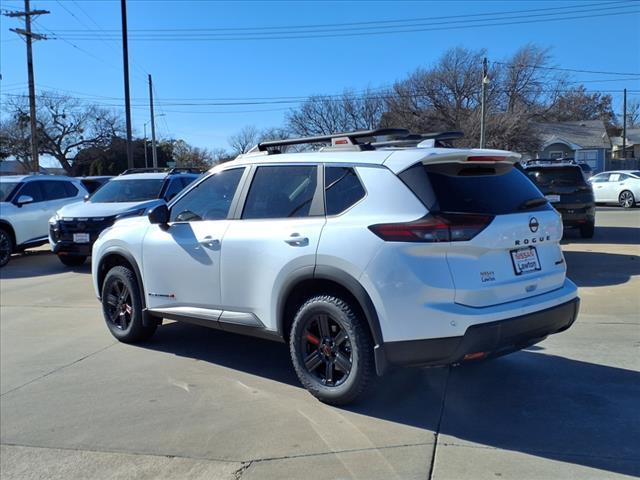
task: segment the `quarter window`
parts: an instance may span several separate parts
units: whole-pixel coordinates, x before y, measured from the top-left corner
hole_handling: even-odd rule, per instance
[[[343,212],[356,203],[365,196],[365,191],[360,181],[353,168],[343,167],[333,167],[327,166],[325,169],[325,207],[327,215],[336,215]]]
[[[258,167],[248,193],[242,217],[244,219],[288,218],[309,216],[317,185],[317,165],[289,165],[287,166],[268,166]]]
[[[60,181],[53,181],[49,180],[40,182],[43,192],[44,200],[53,200],[65,198],[69,197],[67,190],[65,187],[66,182]]]
[[[245,168],[235,168],[214,174],[202,182],[177,201],[171,208],[170,222],[187,222],[209,220],[218,220],[227,218],[231,204]]]

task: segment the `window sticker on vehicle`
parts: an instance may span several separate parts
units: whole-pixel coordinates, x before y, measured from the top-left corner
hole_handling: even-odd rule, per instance
[[[510,252],[515,274],[520,275],[524,273],[528,273],[541,270],[541,268],[536,248],[534,247],[526,247],[521,249],[511,250]]]

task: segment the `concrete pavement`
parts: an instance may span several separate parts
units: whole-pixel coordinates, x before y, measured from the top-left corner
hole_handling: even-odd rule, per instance
[[[563,243],[570,276],[581,287],[582,307],[578,322],[571,329],[525,351],[488,362],[452,369],[402,370],[385,377],[372,396],[356,406],[340,409],[320,404],[298,385],[285,345],[177,323],[165,324],[147,345],[133,346],[117,343],[107,331],[91,287],[88,265],[71,271],[46,251],[19,256],[0,272],[0,473],[3,478],[256,478],[468,479],[497,478],[622,478],[640,475],[640,418],[637,407],[640,396],[640,296],[640,210],[599,209],[596,239],[584,241],[571,231]]]

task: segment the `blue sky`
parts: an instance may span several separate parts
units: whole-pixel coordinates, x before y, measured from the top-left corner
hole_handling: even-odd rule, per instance
[[[148,121],[146,72],[153,74],[158,103],[190,101],[174,99],[285,97],[340,93],[345,87],[357,90],[388,85],[420,66],[431,64],[450,47],[487,48],[489,60],[501,60],[529,41],[552,49],[555,65],[566,69],[640,73],[640,13],[592,17],[596,14],[640,11],[640,2],[558,1],[476,1],[278,2],[147,1],[128,0],[128,19],[130,35],[146,35],[141,29],[226,29],[216,33],[246,35],[248,27],[298,26],[477,14],[531,9],[539,12],[513,14],[506,22],[538,20],[536,16],[565,6],[564,16],[592,16],[568,20],[456,29],[448,28],[452,19],[424,20],[422,28],[436,27],[442,30],[372,35],[266,40],[184,41],[130,40],[131,92],[134,101],[133,122],[135,133],[142,136],[144,122]],[[34,51],[36,83],[40,89],[55,89],[108,105],[122,105],[123,90],[121,45],[118,39],[120,24],[120,2],[109,0],[32,0],[32,7],[51,11],[37,20],[33,31],[67,37],[66,41],[60,39],[35,42]],[[160,137],[178,137],[200,147],[227,147],[227,137],[249,123],[263,128],[283,124],[288,104],[236,106],[164,106],[157,108],[157,125]],[[20,26],[19,20],[3,17],[0,26],[0,60],[2,101],[8,94],[26,93],[25,44],[7,29]],[[578,73],[568,74],[573,81],[588,80],[588,89],[617,90],[624,88],[640,91],[640,75],[629,81],[626,76]],[[21,9],[23,2],[19,0],[0,0],[3,10]],[[359,33],[360,26],[344,26],[336,29],[339,34]],[[621,109],[621,94],[614,93],[616,109]],[[98,34],[68,31],[101,29]],[[490,15],[475,19],[492,19]]]

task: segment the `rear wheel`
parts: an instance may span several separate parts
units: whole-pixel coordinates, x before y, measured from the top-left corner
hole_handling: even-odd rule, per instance
[[[373,347],[367,324],[349,304],[339,298],[331,296],[317,296],[309,300],[298,310],[293,323],[290,338],[290,348],[293,365],[302,384],[315,397],[328,404],[341,405],[352,402],[364,392],[374,377]]]
[[[14,247],[12,238],[9,232],[4,229],[0,229],[0,267],[5,266],[9,261]]]
[[[635,206],[635,199],[633,194],[631,191],[625,190],[620,193],[619,198],[619,205],[624,208],[631,208]]]
[[[143,325],[143,318],[142,305],[137,280],[134,273],[128,268],[124,266],[117,266],[110,269],[105,278],[102,289],[102,297],[103,315],[110,331],[115,338],[125,343],[135,343],[149,339],[154,333],[157,327],[155,321],[150,325]]]
[[[78,266],[83,265],[87,257],[86,256],[64,255],[58,255],[59,260],[65,265],[68,266]]]
[[[588,224],[581,225],[580,228],[580,234],[582,238],[593,238],[595,230],[595,226],[594,223],[586,223]]]

